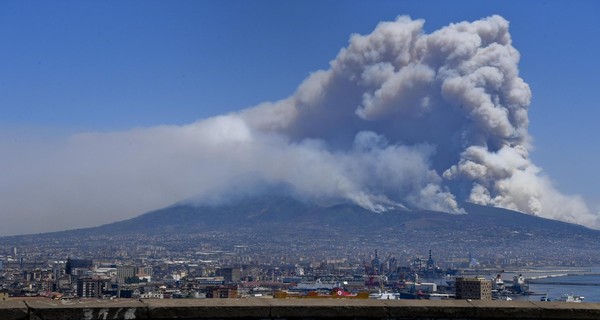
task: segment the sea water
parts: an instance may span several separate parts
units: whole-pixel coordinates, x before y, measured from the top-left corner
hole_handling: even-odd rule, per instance
[[[571,268],[567,267],[549,267],[530,270],[511,271],[502,274],[503,279],[512,279],[513,276],[521,274],[528,280],[529,287],[529,291],[534,293],[534,295],[528,296],[518,296],[515,300],[523,300],[540,301],[541,296],[546,295],[552,301],[558,301],[562,295],[567,294],[575,295],[584,297],[583,302],[600,302],[600,267]]]
[[[584,297],[583,302],[600,302],[600,267],[582,267],[578,268],[572,267],[550,267],[546,268],[541,268],[524,270],[502,271],[501,274],[502,279],[506,281],[512,281],[514,276],[521,274],[528,280],[529,290],[533,295],[511,295],[511,299],[518,300],[540,301],[541,297],[546,295],[552,301],[558,301],[562,295],[567,294],[580,296]],[[426,282],[434,282],[442,285],[446,283],[437,279],[421,279]],[[484,278],[491,279],[495,277],[498,273],[485,275],[481,274]],[[506,283],[507,288],[512,283]],[[531,283],[531,278],[536,283]]]
[[[529,290],[538,294],[546,294],[553,301],[557,300],[564,294],[571,294],[585,297],[584,302],[600,302],[600,275],[574,275],[572,276],[561,276],[536,280],[537,283],[533,283],[529,284]],[[527,300],[534,300],[539,301],[541,296],[529,296]]]

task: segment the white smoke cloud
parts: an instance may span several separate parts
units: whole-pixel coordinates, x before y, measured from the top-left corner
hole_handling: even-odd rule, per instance
[[[400,16],[396,21],[380,23],[370,35],[353,35],[327,69],[314,72],[303,82],[292,96],[277,102],[267,102],[239,112],[203,120],[185,126],[162,126],[112,133],[87,133],[73,136],[68,141],[45,150],[12,147],[4,143],[0,146],[11,155],[0,161],[5,176],[0,182],[1,210],[26,217],[64,222],[83,213],[88,217],[86,226],[123,218],[191,197],[198,199],[227,199],[243,177],[251,177],[248,186],[286,184],[297,197],[312,199],[346,199],[378,213],[398,205],[462,214],[458,200],[507,208],[541,216],[598,227],[597,216],[590,213],[580,197],[562,195],[529,157],[528,152],[532,147],[527,128],[531,92],[518,73],[519,53],[512,46],[507,21],[498,15],[477,21],[452,24],[430,34],[423,32],[424,21]],[[24,194],[36,200],[23,203]]]

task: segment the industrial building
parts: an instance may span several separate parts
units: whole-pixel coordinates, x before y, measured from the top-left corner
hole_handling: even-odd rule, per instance
[[[492,300],[492,285],[491,281],[480,277],[474,278],[457,278],[455,283],[456,287],[456,299],[463,299],[486,300]]]

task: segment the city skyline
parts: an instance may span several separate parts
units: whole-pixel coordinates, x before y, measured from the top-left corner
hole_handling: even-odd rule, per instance
[[[154,150],[152,145],[171,144],[197,121],[289,97],[310,73],[330,68],[329,64],[347,44],[351,34],[368,35],[383,21],[393,21],[402,15],[424,20],[424,32],[429,34],[452,23],[476,21],[497,14],[509,21],[513,47],[520,52],[519,75],[531,88],[533,98],[529,107],[529,133],[533,140],[530,156],[563,194],[582,194],[592,214],[597,214],[600,201],[594,187],[599,177],[594,165],[600,156],[592,141],[598,134],[593,85],[598,76],[600,66],[595,58],[600,49],[593,35],[599,30],[593,16],[597,3],[493,2],[489,5],[470,1],[449,4],[435,2],[381,2],[377,7],[365,2],[350,2],[346,6],[331,1],[319,5],[322,10],[313,10],[317,2],[258,3],[230,2],[223,4],[212,2],[147,2],[87,4],[67,3],[1,4],[3,15],[0,37],[6,45],[0,56],[0,70],[4,76],[0,88],[0,146],[3,156],[0,166],[5,177],[0,184],[2,225],[0,235],[39,232],[91,226],[129,218],[203,192],[196,180],[185,180],[176,167],[195,168],[198,158],[180,158],[192,144],[181,144],[172,162],[159,163],[149,168],[165,168],[165,174],[157,176],[144,172],[131,176],[137,161],[152,162],[155,158],[127,150]],[[98,158],[117,163],[133,158],[131,166],[102,166]],[[128,138],[133,144],[145,143],[149,149],[137,149],[126,144]],[[172,179],[162,180],[170,170],[174,173]],[[172,128],[184,128],[173,137]],[[120,159],[106,154],[126,154]],[[144,140],[148,131],[155,140]],[[115,139],[123,142],[114,148]]]

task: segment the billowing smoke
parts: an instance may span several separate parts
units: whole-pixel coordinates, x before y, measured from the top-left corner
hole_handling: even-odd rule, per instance
[[[383,196],[406,205],[459,213],[456,198],[480,204],[497,206],[561,220],[596,225],[596,215],[591,215],[580,197],[563,196],[529,159],[528,154],[532,140],[528,133],[528,107],[531,97],[529,86],[518,76],[519,53],[512,45],[507,21],[498,15],[471,23],[465,22],[451,25],[429,34],[423,32],[423,21],[400,16],[396,21],[380,23],[370,35],[352,35],[348,47],[341,50],[329,70],[316,72],[306,79],[293,96],[280,102],[259,106],[240,113],[247,123],[261,131],[283,134],[292,140],[321,139],[333,150],[356,150],[355,143],[365,135],[383,139],[398,152],[397,160],[410,153],[420,154],[427,166],[418,173],[397,163],[396,177],[388,172],[381,177],[375,174],[388,159],[376,159],[369,167],[379,167],[372,172],[367,168],[355,168],[345,176],[357,182],[369,207]],[[355,180],[357,175],[371,174],[370,184]],[[409,189],[404,188],[407,180],[412,182]]]
[[[125,211],[129,215],[194,196],[199,201],[224,200],[241,189],[260,189],[259,184],[286,185],[296,197],[318,200],[339,199],[353,202],[377,213],[398,206],[464,214],[459,201],[464,200],[597,227],[597,215],[591,214],[580,197],[562,195],[528,156],[532,140],[528,133],[528,107],[531,97],[529,86],[518,76],[519,53],[512,45],[507,21],[498,15],[477,21],[452,24],[427,35],[423,30],[424,21],[402,16],[392,22],[382,22],[370,35],[353,35],[348,43],[330,63],[330,69],[313,72],[290,97],[276,102],[269,102],[235,113],[199,121],[189,125],[146,128],[111,134],[80,134],[32,163],[26,179],[9,188],[5,185],[5,208],[15,210],[19,206],[38,211],[87,212],[95,205],[109,212]],[[39,191],[46,196],[41,203],[61,203],[60,207],[23,204],[8,205],[20,189]],[[0,184],[15,183],[9,178]]]

